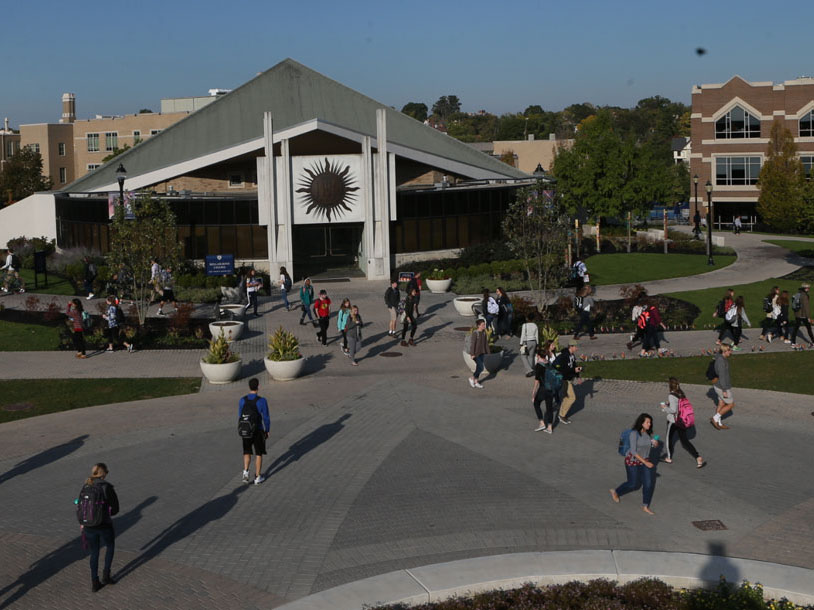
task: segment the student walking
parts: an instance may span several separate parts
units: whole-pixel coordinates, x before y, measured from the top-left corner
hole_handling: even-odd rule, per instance
[[[106,312],[102,317],[107,321],[108,347],[106,351],[113,352],[121,337],[122,330],[120,325],[123,321],[124,316],[122,312],[115,296],[109,295],[106,300],[107,306]],[[124,339],[123,344],[129,353],[133,353],[133,345]]]
[[[647,324],[645,328],[645,334],[640,357],[654,355],[656,355],[661,349],[660,345],[659,334],[662,330],[666,330],[666,327],[662,321],[659,310],[656,303],[650,303],[647,307]]]
[[[86,359],[86,352],[84,336],[84,332],[85,328],[84,323],[85,316],[82,304],[79,299],[75,298],[68,303],[66,314],[71,321],[72,334],[72,338],[76,353],[76,358]]]
[[[495,331],[495,321],[499,313],[499,306],[497,300],[491,297],[488,289],[484,289],[482,294],[481,309],[481,315],[485,318],[487,327]]]
[[[649,319],[646,304],[638,300],[631,310],[631,318],[634,325],[634,331],[629,338],[630,339],[626,346],[628,350],[632,349],[635,343],[640,342],[644,345],[644,338]]]
[[[86,299],[89,300],[94,297],[93,288],[93,283],[97,276],[97,266],[91,261],[90,257],[86,256],[83,258],[84,266],[84,284],[83,286],[84,290],[87,294]]]
[[[735,298],[733,289],[729,288],[719,303],[717,304],[715,312],[713,312],[712,316],[721,320],[718,337],[716,344],[720,345],[727,334],[731,334],[731,330],[729,324],[725,321],[726,312],[731,308],[734,303]]]
[[[769,294],[763,299],[763,311],[765,315],[761,323],[761,334],[759,337],[760,340],[772,341],[772,334],[776,326],[776,320],[779,308],[777,304],[780,294],[779,286],[773,286]]]
[[[344,298],[337,313],[337,328],[342,337],[342,350],[346,355],[348,352],[348,341],[346,331],[347,324],[351,314],[351,304],[349,298]]]
[[[731,411],[734,406],[734,401],[730,376],[729,361],[732,351],[730,342],[725,342],[721,344],[720,353],[716,355],[714,362],[715,379],[713,385],[718,400],[716,412],[709,422],[718,430],[729,429],[729,426],[722,423],[722,417]]]
[[[287,312],[290,311],[290,304],[287,296],[293,286],[292,280],[285,267],[281,265],[280,270],[279,286],[282,299]]]
[[[92,592],[97,592],[105,585],[113,585],[117,581],[110,575],[115,551],[115,533],[111,517],[119,513],[119,501],[113,485],[105,480],[109,472],[105,463],[98,463],[93,466],[90,477],[86,479],[76,503],[83,543],[90,551],[90,567],[92,583]],[[105,547],[105,556],[101,581],[98,572],[99,557],[102,543]]]
[[[407,284],[406,288],[406,292],[408,295],[415,291],[415,295],[414,299],[415,303],[415,316],[417,317],[421,315],[418,310],[419,302],[420,304],[421,284],[421,272],[417,271]]]
[[[397,318],[400,301],[400,293],[397,279],[392,279],[390,285],[385,292],[384,299],[389,315],[389,322],[388,335],[392,336],[396,336],[397,332],[396,330]]]
[[[526,377],[531,377],[535,376],[535,368],[537,356],[537,348],[539,341],[539,330],[536,321],[538,317],[535,311],[529,314],[526,322],[521,327],[519,352],[520,350],[520,358],[526,371]]]
[[[562,376],[563,380],[564,395],[562,399],[558,418],[561,423],[570,425],[571,421],[567,416],[570,409],[575,401],[574,380],[578,377],[582,370],[582,366],[576,366],[576,359],[575,355],[578,347],[578,341],[571,339],[567,347],[563,349],[555,361],[553,365]]]
[[[653,462],[649,459],[651,449],[658,447],[658,440],[652,437],[653,419],[648,413],[642,413],[637,418],[629,434],[629,448],[624,457],[627,480],[616,488],[609,491],[614,502],[619,503],[621,496],[634,491],[642,487],[642,510],[649,515],[655,514],[650,508],[654,491],[656,475]]]
[[[345,354],[350,358],[352,366],[358,366],[356,359],[356,354],[360,351],[362,344],[362,333],[363,321],[359,313],[358,307],[354,305],[350,309],[349,316],[346,327],[346,333],[348,344],[348,348]]]
[[[245,281],[246,292],[248,300],[244,308],[244,313],[247,312],[250,307],[253,307],[253,312],[256,317],[259,316],[258,309],[258,301],[259,293],[263,285],[263,281],[261,277],[257,276],[256,271],[253,267],[249,271]]]
[[[696,460],[697,468],[705,467],[706,463],[689,440],[687,434],[688,428],[695,427],[686,423],[686,414],[683,419],[681,415],[692,412],[692,406],[680,386],[678,380],[674,377],[670,377],[668,401],[660,405],[666,416],[667,422],[666,438],[667,442],[667,456],[664,461],[671,464],[676,437],[680,440],[682,447]]]
[[[479,382],[479,377],[484,369],[484,361],[485,355],[489,353],[489,349],[486,331],[486,320],[482,318],[478,318],[475,329],[471,334],[469,345],[469,354],[475,363],[475,369],[472,377],[469,378],[469,383],[472,388],[483,389],[483,386]]]
[[[497,329],[498,337],[505,336],[510,338],[512,334],[513,306],[509,297],[502,287],[498,287],[496,290],[498,306]]]
[[[318,342],[320,340],[323,346],[327,345],[327,331],[329,326],[330,310],[331,301],[325,290],[320,290],[319,297],[313,306],[314,312],[317,318],[320,331],[316,334]]]
[[[556,356],[554,352],[554,343],[546,340],[541,349],[535,365],[535,380],[532,390],[532,402],[538,421],[538,426],[534,431],[543,431],[549,434],[553,434],[553,426],[556,416],[556,400],[559,388],[551,386],[556,375],[552,376],[553,371],[549,370],[553,365]],[[542,412],[540,406],[544,400],[546,408],[544,413]]]
[[[804,282],[792,299],[791,308],[795,317],[794,329],[792,332],[791,341],[792,347],[797,347],[797,337],[800,327],[803,326],[807,329],[809,338],[809,348],[814,347],[814,336],[812,333],[811,323],[814,322],[811,317],[810,302],[810,294],[809,296],[810,285]]]
[[[729,327],[732,334],[733,342],[732,351],[740,351],[741,349],[738,345],[742,335],[742,328],[744,323],[748,326],[752,325],[746,313],[744,298],[743,296],[738,296],[733,304],[725,314],[725,319]]]
[[[733,222],[733,230],[735,235],[739,235],[741,233],[742,227],[742,222],[741,217],[740,215],[736,215]]]
[[[588,330],[589,336],[592,340],[596,339],[592,317],[592,313],[595,308],[595,299],[591,296],[592,290],[591,285],[585,285],[577,294],[574,300],[574,304],[578,314],[578,322],[574,332],[573,338],[578,339],[581,331],[584,327]]]
[[[401,343],[401,347],[411,346],[415,346],[414,338],[417,328],[417,323],[416,318],[418,315],[417,311],[418,305],[418,294],[414,287],[412,290],[408,290],[408,294],[405,303],[404,315],[402,328]],[[406,339],[408,325],[410,328],[410,334],[409,343]]]
[[[161,274],[161,282],[162,290],[159,304],[158,315],[162,316],[166,315],[163,311],[164,304],[171,302],[176,310],[178,306],[176,298],[174,294],[174,282],[171,267],[167,267]]]
[[[315,322],[311,312],[314,302],[314,289],[310,278],[306,278],[303,283],[299,291],[300,303],[302,313],[299,324],[304,326],[306,314],[308,317],[313,326]]]
[[[776,301],[775,336],[782,337],[785,344],[790,344],[791,329],[789,322],[789,315],[790,299],[788,291],[783,290]]]
[[[262,473],[262,465],[263,457],[266,453],[266,439],[268,439],[270,428],[270,418],[266,399],[258,395],[259,381],[256,377],[249,380],[250,393],[239,400],[238,425],[238,430],[241,436],[243,449],[243,461],[242,482],[250,483],[249,470],[252,452],[255,454],[255,473],[254,484],[259,486],[265,479]]]

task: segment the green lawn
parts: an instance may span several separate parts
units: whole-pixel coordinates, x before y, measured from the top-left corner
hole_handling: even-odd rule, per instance
[[[48,285],[44,286],[45,276],[39,273],[38,279],[39,285],[36,289],[34,280],[35,276],[33,269],[21,269],[20,274],[25,283],[26,292],[33,292],[45,294],[64,295],[76,295],[73,287],[69,281],[63,277],[50,273],[48,275]]]
[[[814,258],[814,241],[786,240],[772,239],[770,240],[763,240],[764,242],[780,246],[798,254],[802,256]]]
[[[794,393],[814,395],[814,377],[806,373],[814,367],[814,351],[761,354],[735,354],[730,359],[730,370],[734,387],[781,391]],[[705,375],[710,357],[689,357],[687,358],[675,358],[590,362],[584,364],[583,377],[596,377],[665,383],[665,395],[667,392],[667,381],[670,376],[675,376],[681,383],[710,384]]]
[[[763,298],[767,296],[772,287],[776,285],[782,290],[788,290],[790,297],[797,291],[801,284],[800,280],[776,279],[771,279],[749,284],[731,286],[735,291],[736,296],[743,295],[745,300],[747,315],[751,322],[753,327],[759,327],[761,321],[765,314],[762,309]],[[719,323],[720,319],[711,317],[718,303],[723,297],[726,290],[729,286],[722,285],[721,287],[691,291],[668,293],[664,295],[689,302],[697,306],[701,311],[695,322],[696,326],[710,323]]]
[[[0,423],[51,413],[97,405],[167,396],[190,394],[198,392],[201,382],[199,378],[114,379],[25,379],[0,381]],[[31,404],[32,408],[25,410],[6,410],[10,405]]]
[[[708,266],[706,255],[696,254],[625,253],[616,254],[597,254],[584,260],[590,275],[590,283],[596,285],[631,284],[655,280],[696,275],[724,267],[733,263],[737,257],[715,255],[715,267]]]
[[[47,326],[39,324],[33,324],[0,320],[0,351],[49,351],[57,349],[60,343],[58,326]]]

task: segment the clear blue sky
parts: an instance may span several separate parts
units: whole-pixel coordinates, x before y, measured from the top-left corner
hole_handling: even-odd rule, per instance
[[[287,56],[397,109],[410,100],[431,104],[442,94],[458,94],[465,111],[515,112],[535,103],[550,111],[583,101],[604,105],[632,106],[641,98],[658,95],[689,104],[692,84],[724,82],[736,73],[749,80],[777,82],[812,73],[811,7],[796,0],[775,6],[744,0],[738,3],[641,1],[637,0],[565,2],[523,0],[511,2],[378,1],[268,0],[196,1],[116,0],[100,3],[41,0],[7,2],[2,9],[0,118],[8,116],[12,124],[59,121],[61,93],[76,92],[78,118],[101,114],[124,114],[146,107],[158,111],[161,97],[206,95],[208,88],[234,88]],[[696,56],[695,48],[704,47],[708,54]]]

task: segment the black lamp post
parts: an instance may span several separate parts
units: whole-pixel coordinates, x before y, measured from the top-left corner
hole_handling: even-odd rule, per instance
[[[120,205],[124,205],[124,191],[123,187],[127,176],[126,171],[121,162],[115,172],[117,181],[119,186],[120,196]]]
[[[706,183],[705,187],[707,194],[707,215],[708,237],[707,243],[708,257],[708,265],[714,266],[714,262],[712,252],[712,239],[711,233],[712,229],[711,202],[711,195],[713,188],[712,183],[708,180]]]
[[[699,178],[696,173],[693,177],[694,188],[695,210],[696,214],[698,211],[698,182]],[[696,240],[700,237],[698,233],[701,227],[696,226]]]

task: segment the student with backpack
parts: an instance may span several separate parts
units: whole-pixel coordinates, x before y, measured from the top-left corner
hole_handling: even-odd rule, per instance
[[[574,332],[573,338],[577,340],[583,327],[587,328],[591,340],[596,340],[593,321],[591,316],[596,304],[595,299],[591,296],[592,290],[591,285],[585,285],[577,294],[573,302],[578,314],[578,322]]]
[[[245,287],[248,301],[244,307],[244,313],[247,312],[250,307],[253,307],[253,312],[256,317],[259,317],[258,310],[258,302],[259,292],[262,288],[263,282],[262,278],[258,277],[254,268],[251,268],[248,273],[245,280]]]
[[[281,295],[287,312],[290,312],[290,304],[287,295],[291,290],[293,286],[292,280],[285,267],[281,265],[280,270],[279,288],[280,286]]]
[[[631,313],[631,318],[634,324],[634,333],[629,337],[629,341],[626,345],[627,350],[631,350],[635,343],[640,342],[644,345],[644,338],[649,318],[649,314],[647,310],[647,304],[641,301],[637,301],[633,307]]]
[[[511,338],[512,334],[513,306],[510,299],[505,291],[502,287],[497,287],[496,291],[498,307],[497,328],[497,333],[498,337],[506,336],[507,338]]]
[[[259,381],[256,377],[249,381],[250,392],[239,400],[238,427],[238,432],[242,440],[243,450],[243,460],[242,483],[250,483],[249,472],[250,461],[253,449],[255,456],[255,473],[254,484],[259,486],[265,479],[261,472],[263,457],[266,453],[266,440],[269,436],[270,426],[270,421],[267,401],[258,395]]]
[[[113,485],[105,480],[109,472],[105,463],[98,463],[93,466],[91,475],[85,482],[75,503],[77,516],[80,526],[84,546],[90,550],[90,567],[92,582],[92,592],[97,592],[105,585],[113,585],[117,581],[110,575],[115,549],[115,533],[111,517],[119,513],[119,501]],[[100,549],[104,543],[106,551],[101,581],[98,572]]]
[[[19,273],[21,266],[21,260],[11,247],[8,251],[5,264],[0,269],[0,271],[6,270],[6,272],[2,289],[5,292],[13,292],[12,282],[19,282],[19,292],[24,294],[25,290],[24,282]]]
[[[740,351],[741,349],[738,345],[741,338],[743,325],[751,326],[751,322],[746,314],[744,296],[738,296],[735,301],[725,314],[725,319],[730,328],[732,334],[733,342],[732,351]]]
[[[553,434],[553,424],[556,417],[556,399],[559,395],[562,384],[562,375],[552,366],[556,358],[554,341],[546,341],[541,348],[535,366],[535,380],[532,391],[532,403],[538,419],[538,426],[534,431],[543,431],[549,434]],[[546,409],[543,415],[540,405],[545,400]]]
[[[790,299],[788,291],[784,290],[780,294],[776,302],[775,333],[776,337],[782,337],[785,344],[790,344],[791,329],[789,322],[789,317]]]
[[[653,302],[646,306],[646,325],[644,329],[644,339],[642,345],[642,350],[640,353],[640,357],[656,355],[660,350],[659,332],[667,329],[662,320],[657,305]]]
[[[763,300],[763,307],[764,317],[761,324],[761,334],[758,339],[771,342],[772,338],[772,332],[776,326],[776,314],[777,301],[780,294],[779,286],[773,286],[769,294]]]
[[[102,316],[107,322],[108,345],[107,352],[113,352],[121,337],[122,328],[121,327],[124,323],[125,319],[124,314],[118,303],[118,299],[114,295],[109,295],[106,300],[107,306],[107,312]],[[133,353],[133,345],[125,340],[121,341],[129,353]]]
[[[814,347],[814,336],[812,333],[811,323],[814,322],[811,317],[809,292],[810,288],[810,284],[803,283],[796,294],[792,297],[791,308],[795,317],[795,322],[794,329],[791,336],[791,343],[793,348],[797,348],[797,337],[800,326],[804,326],[808,332],[810,348]]]
[[[345,352],[353,366],[359,366],[356,357],[362,346],[362,333],[363,321],[357,306],[353,305],[350,309],[350,311],[346,326],[346,334],[348,342],[348,348]]]
[[[482,314],[486,321],[487,328],[495,330],[495,321],[499,314],[499,306],[497,300],[490,296],[489,289],[484,289],[482,295],[483,297],[481,303]]]
[[[299,322],[300,326],[305,324],[304,320],[307,315],[312,325],[316,324],[312,315],[311,310],[314,303],[314,289],[310,278],[306,278],[303,283],[299,291],[300,301],[300,305],[302,310],[302,314]]]
[[[627,480],[616,488],[609,490],[613,501],[619,504],[621,495],[634,491],[642,487],[643,493],[642,510],[649,515],[655,514],[650,508],[654,490],[656,475],[654,462],[649,459],[651,450],[658,446],[658,437],[652,437],[652,431],[653,419],[648,413],[642,413],[637,417],[632,428],[624,430],[620,436],[619,453],[624,456],[624,462],[627,476]]]
[[[573,386],[577,377],[581,374],[582,367],[576,365],[576,354],[578,346],[578,340],[570,339],[568,345],[568,347],[564,348],[554,361],[553,366],[562,378],[562,386],[564,389],[564,394],[562,398],[558,418],[560,423],[566,424],[570,424],[571,420],[567,417],[568,413],[576,398]]]
[[[719,334],[716,344],[720,345],[727,333],[732,333],[729,325],[725,319],[726,313],[734,303],[734,290],[730,287],[717,305],[712,317],[720,319],[721,323],[719,327],[718,326]]]
[[[538,317],[537,312],[531,312],[528,316],[527,321],[521,326],[519,350],[521,362],[526,370],[526,377],[530,377],[535,376],[535,369],[537,354],[537,348],[539,341],[539,330],[536,321]]]
[[[671,463],[676,436],[680,440],[682,447],[696,459],[697,468],[703,468],[706,463],[689,440],[686,432],[695,425],[694,411],[692,405],[682,390],[678,381],[675,377],[670,377],[668,401],[660,405],[665,414],[667,421],[666,437],[667,441],[667,457],[663,460],[667,463]]]
[[[721,344],[721,351],[716,356],[712,364],[708,369],[707,374],[708,380],[712,373],[713,388],[718,399],[716,411],[710,422],[716,430],[730,429],[727,425],[722,423],[722,417],[732,410],[734,406],[734,401],[728,360],[732,352],[732,345],[728,341]]]
[[[351,303],[349,298],[344,298],[337,313],[337,328],[342,337],[342,350],[347,356],[348,350],[348,341],[346,329],[351,312]]]
[[[396,329],[397,319],[400,301],[401,299],[397,279],[392,279],[390,285],[385,292],[384,299],[389,315],[389,320],[388,335],[393,336],[397,334]]]
[[[405,300],[401,338],[401,347],[415,346],[414,338],[417,328],[418,304],[419,298],[417,290],[414,288],[409,290]],[[410,328],[410,336],[409,341],[406,340],[408,327]]]
[[[71,322],[72,334],[72,338],[76,353],[77,358],[86,359],[86,350],[84,336],[84,331],[86,330],[85,313],[81,302],[78,298],[74,298],[68,304],[66,314]]]
[[[323,346],[327,345],[327,333],[329,324],[331,300],[328,296],[326,290],[320,290],[319,297],[313,305],[313,309],[319,325],[319,331],[316,336],[318,341],[321,341]]]

